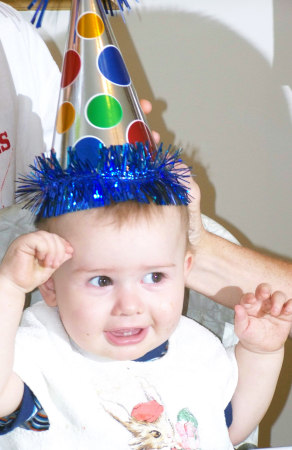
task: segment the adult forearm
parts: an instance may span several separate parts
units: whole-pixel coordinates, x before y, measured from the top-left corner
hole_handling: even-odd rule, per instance
[[[265,282],[269,283],[272,287],[272,291],[279,290],[284,292],[288,298],[292,296],[292,264],[284,261],[266,256],[250,249],[239,246],[209,232],[204,232],[201,237],[200,243],[195,250],[193,267],[188,277],[187,283],[188,287],[201,293],[214,300],[231,308],[239,302],[242,293],[247,292],[253,292],[258,284]]]

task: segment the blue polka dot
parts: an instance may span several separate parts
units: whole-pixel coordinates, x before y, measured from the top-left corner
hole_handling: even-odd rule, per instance
[[[105,47],[102,51],[98,57],[97,64],[100,71],[104,77],[114,84],[121,86],[126,86],[130,85],[131,81],[130,77],[120,52],[115,46],[110,45]]]
[[[99,147],[99,145],[103,145],[103,142],[97,138],[92,136],[85,136],[76,143],[74,148],[77,155],[80,160],[85,163],[89,162],[94,166],[98,165],[97,164],[97,155],[96,151]]]

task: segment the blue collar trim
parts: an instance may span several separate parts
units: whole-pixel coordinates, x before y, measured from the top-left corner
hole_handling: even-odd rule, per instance
[[[144,362],[153,360],[158,359],[162,357],[167,353],[168,347],[168,340],[162,344],[154,349],[150,351],[143,356],[133,361],[140,362]]]

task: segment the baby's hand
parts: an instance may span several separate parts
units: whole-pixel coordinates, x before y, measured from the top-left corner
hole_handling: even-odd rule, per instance
[[[289,334],[292,323],[292,299],[286,300],[284,293],[278,291],[271,293],[271,287],[267,284],[263,283],[257,287],[255,294],[246,294],[242,296],[240,304],[235,306],[235,331],[242,345],[248,350],[261,353],[272,352],[279,350],[284,344]]]
[[[19,237],[10,245],[4,257],[0,267],[0,276],[8,281],[17,289],[25,293],[30,292],[37,287],[49,279],[52,274],[66,261],[72,257],[73,249],[69,243],[62,238],[55,234],[44,231],[38,231],[32,233],[26,234]]]

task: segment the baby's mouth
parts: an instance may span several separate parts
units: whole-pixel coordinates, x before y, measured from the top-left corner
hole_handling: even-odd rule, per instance
[[[128,329],[114,330],[110,332],[116,336],[129,336],[138,334],[141,330],[141,328],[129,328],[131,329]]]
[[[117,345],[132,345],[140,343],[146,336],[148,331],[148,327],[146,328],[126,328],[111,330],[105,332],[106,339],[112,344]]]

